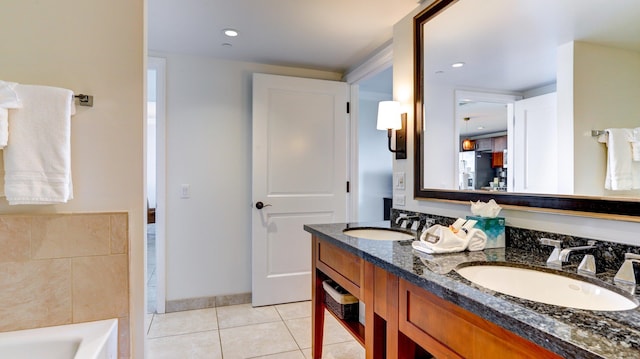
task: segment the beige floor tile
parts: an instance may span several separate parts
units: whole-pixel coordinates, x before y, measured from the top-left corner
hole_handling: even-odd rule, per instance
[[[286,320],[285,323],[289,329],[300,348],[304,349],[311,347],[311,317],[307,318],[302,318]],[[335,318],[330,315],[325,315],[325,326],[323,342],[324,345],[353,341],[355,340],[351,334],[339,324]]]
[[[217,308],[219,328],[221,329],[256,324],[280,321],[281,319],[276,309],[272,306],[254,308],[249,304],[243,304],[241,305],[237,305],[221,307]]]
[[[237,327],[220,330],[220,334],[224,359],[233,359],[250,358],[291,351],[299,349],[295,341],[282,321],[267,323]]]
[[[214,330],[218,328],[215,308],[210,308],[206,309],[202,309],[154,315],[149,332],[148,337],[152,338],[198,332]]]
[[[365,359],[365,350],[359,343],[355,342],[347,342],[345,343],[332,344],[323,346],[323,352],[322,359]],[[302,351],[306,359],[311,359],[312,357],[310,348],[304,349]]]
[[[221,346],[217,330],[203,332],[157,338],[148,340],[147,353],[147,359],[205,359],[222,359]]]
[[[311,308],[311,301],[300,302],[292,303],[277,305],[275,307],[278,312],[283,320],[293,319],[297,318],[310,317],[312,313]]]
[[[298,351],[295,351],[280,353],[252,358],[253,359],[305,359],[304,355],[301,350],[296,350]]]

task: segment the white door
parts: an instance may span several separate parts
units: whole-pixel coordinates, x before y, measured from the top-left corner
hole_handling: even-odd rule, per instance
[[[518,101],[515,104],[514,145],[513,163],[508,166],[513,172],[514,192],[543,193],[558,193],[558,150],[557,99],[556,92]]]
[[[260,74],[253,74],[253,153],[252,194],[253,202],[252,231],[252,299],[255,306],[306,300],[311,299],[311,241],[309,233],[303,230],[303,224],[342,222],[347,221],[347,140],[349,124],[347,111],[348,87],[346,83]]]

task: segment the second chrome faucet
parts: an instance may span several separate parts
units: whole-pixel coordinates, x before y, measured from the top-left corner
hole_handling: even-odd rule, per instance
[[[562,241],[545,238],[541,238],[540,243],[544,245],[549,245],[555,248],[547,260],[547,266],[560,269],[564,263],[567,263],[571,254],[575,252],[592,250],[596,248],[596,240],[589,240],[585,246],[570,247],[562,249]],[[592,254],[586,254],[578,267],[578,273],[586,275],[593,276],[596,274],[596,268],[595,259]]]

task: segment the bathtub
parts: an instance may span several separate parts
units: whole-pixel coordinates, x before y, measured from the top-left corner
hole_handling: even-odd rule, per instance
[[[98,321],[40,328],[0,333],[0,358],[15,359],[32,359],[36,358],[57,359],[117,359],[118,319],[109,319]]]

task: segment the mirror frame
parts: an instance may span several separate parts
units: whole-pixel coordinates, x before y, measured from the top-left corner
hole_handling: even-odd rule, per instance
[[[459,201],[461,202],[478,201],[486,202],[493,199],[504,207],[508,206],[527,207],[527,209],[550,212],[567,211],[583,213],[588,216],[605,215],[640,216],[640,200],[636,199],[626,200],[584,196],[532,194],[488,192],[432,189],[421,187],[424,182],[422,143],[424,137],[422,132],[424,127],[423,100],[423,82],[424,78],[423,69],[423,54],[424,24],[451,5],[455,4],[458,0],[436,0],[414,17],[413,29],[414,37],[414,175],[414,199],[421,200]]]

